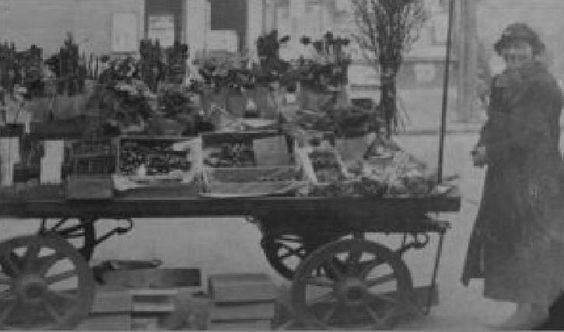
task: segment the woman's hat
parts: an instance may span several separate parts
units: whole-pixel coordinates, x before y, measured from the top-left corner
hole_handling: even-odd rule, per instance
[[[544,51],[545,47],[544,43],[540,39],[539,34],[526,24],[524,23],[514,23],[505,28],[500,39],[494,44],[494,48],[497,53],[501,55],[502,50],[509,46],[512,43],[516,41],[524,41],[528,42],[531,46],[535,55],[540,53]]]

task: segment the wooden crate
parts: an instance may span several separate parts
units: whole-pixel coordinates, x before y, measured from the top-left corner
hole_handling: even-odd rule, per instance
[[[117,314],[93,314],[79,324],[79,326],[75,329],[79,330],[94,331],[117,330],[131,330],[131,317],[130,313],[125,314],[123,313],[119,313]]]
[[[181,153],[185,152],[186,159],[190,164],[190,170],[182,171],[186,175],[193,173],[200,173],[203,167],[201,138],[192,137],[170,136],[120,136],[117,141],[117,147],[116,170],[118,174],[135,177],[136,174],[129,172],[125,172],[123,168],[125,164],[124,157],[122,154],[124,147],[127,143],[134,143],[146,147],[147,158],[152,157],[148,155],[155,155],[159,153],[152,153],[149,152],[154,145],[171,146],[175,144],[183,146],[184,150],[175,152]],[[150,179],[152,178],[157,179],[163,177],[162,175],[148,175],[144,177]]]
[[[234,168],[205,168],[204,173],[204,180],[206,192],[211,195],[223,195],[258,196],[291,194],[306,185],[303,173],[300,169],[294,166],[275,166],[270,167]]]
[[[208,285],[210,297],[215,304],[229,303],[244,303],[271,302],[275,300],[276,296],[276,288],[269,276],[265,274],[258,274],[249,273],[247,274],[224,274],[210,275]]]
[[[201,277],[201,270],[198,268],[162,268],[158,269],[119,270],[109,271],[105,273],[103,278],[105,283],[109,285],[141,289],[165,289],[187,287],[200,287],[202,282]]]
[[[244,331],[267,331],[272,329],[272,322],[269,320],[247,320],[249,321],[225,322],[210,322],[208,326],[208,330],[214,330],[221,331],[225,330]]]
[[[77,328],[79,330],[129,330],[131,327],[131,320],[132,298],[128,291],[123,289],[120,290],[103,287],[98,287],[96,293],[93,305],[89,315]]]
[[[293,165],[291,153],[292,146],[286,135],[282,134],[278,131],[266,130],[257,130],[255,131],[233,132],[222,132],[206,133],[202,134],[202,144],[205,163],[210,167],[232,167],[224,165],[215,165],[214,162],[208,162],[208,159],[214,160],[209,156],[214,153],[219,153],[227,146],[236,146],[239,148],[244,147],[248,157],[248,164],[240,165],[236,165],[239,167],[253,167],[268,166]]]
[[[132,313],[143,313],[152,314],[171,313],[175,311],[175,298],[178,294],[178,289],[170,289],[166,290],[162,289],[154,290],[156,289],[137,289],[130,291],[132,299]]]
[[[258,303],[246,303],[224,304],[214,304],[210,309],[210,320],[213,322],[229,321],[252,320],[272,320],[275,315],[275,302],[260,302]]]
[[[65,198],[69,200],[111,200],[114,196],[113,182],[111,176],[76,176],[74,175],[67,178],[65,182]]]
[[[129,291],[125,289],[116,290],[99,287],[96,292],[95,299],[90,314],[115,314],[122,313],[120,314],[130,313],[132,308],[132,297]]]
[[[333,158],[338,168],[337,171],[342,179],[340,180],[343,181],[351,177],[347,170],[346,166],[337,150],[333,147],[325,148],[303,147],[299,147],[297,143],[295,146],[295,157],[297,162],[301,167],[307,180],[315,185],[323,185],[328,183],[319,178],[314,167],[312,160],[311,161],[312,154],[320,153],[325,154]]]

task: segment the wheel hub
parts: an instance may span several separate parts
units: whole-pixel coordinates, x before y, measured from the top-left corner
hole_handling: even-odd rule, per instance
[[[345,305],[353,307],[356,306],[360,306],[364,304],[368,294],[368,288],[361,279],[355,278],[346,278],[344,281],[337,285],[336,293],[337,295]]]
[[[33,274],[29,274],[23,276],[16,281],[15,288],[15,292],[21,301],[31,304],[40,302],[49,288],[44,278],[38,275]]]

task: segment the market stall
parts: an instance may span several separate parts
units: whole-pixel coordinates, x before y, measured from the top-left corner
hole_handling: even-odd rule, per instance
[[[41,219],[41,226],[37,234],[10,239],[0,244],[0,328],[14,329],[74,328],[90,311],[95,293],[95,283],[88,262],[96,247],[112,236],[127,233],[134,225],[133,218],[155,218],[229,216],[245,217],[262,231],[261,247],[273,269],[292,282],[291,303],[296,320],[309,328],[389,328],[406,313],[428,312],[436,293],[436,273],[448,222],[437,219],[438,212],[454,212],[460,210],[460,195],[454,178],[442,178],[443,125],[439,170],[432,169],[403,150],[391,138],[382,135],[372,106],[352,105],[345,93],[347,59],[343,50],[349,41],[328,34],[320,41],[301,40],[304,45],[312,44],[321,60],[284,63],[275,52],[286,40],[272,34],[260,38],[261,64],[253,69],[240,64],[232,67],[204,58],[199,69],[201,79],[186,78],[188,47],[177,44],[167,51],[146,40],[140,46],[141,59],[102,59],[105,68],[90,76],[96,81],[84,107],[89,111],[63,122],[36,123],[28,128],[8,121],[0,129],[0,216]],[[440,238],[430,284],[424,288],[424,301],[417,300],[409,269],[401,258],[406,251],[425,248],[432,233]],[[84,90],[77,63],[63,59],[77,59],[71,37],[62,50],[58,64],[66,64],[58,90],[73,95]],[[402,234],[404,239],[398,248],[390,248],[366,239],[367,233]],[[97,234],[96,227],[102,220],[115,219],[119,225],[105,234]],[[332,290],[328,296],[311,300],[312,287]],[[355,310],[354,316],[337,310],[336,305]],[[81,247],[71,246],[70,239],[82,238]],[[373,290],[385,284],[393,285],[383,290]],[[71,287],[60,286],[69,280]]]

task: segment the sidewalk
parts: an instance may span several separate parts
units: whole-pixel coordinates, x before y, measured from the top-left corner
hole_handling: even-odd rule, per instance
[[[448,122],[446,125],[446,134],[478,134],[483,126],[483,123],[473,122]],[[440,131],[440,124],[433,126],[429,125],[425,126],[409,126],[404,131],[400,130],[397,135],[439,135]]]

